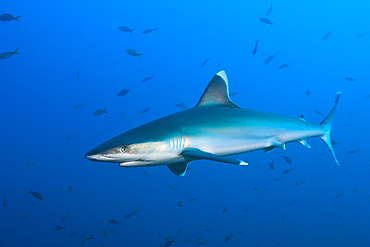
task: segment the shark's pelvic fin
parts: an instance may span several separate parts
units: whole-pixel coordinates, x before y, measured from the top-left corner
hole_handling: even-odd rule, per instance
[[[286,143],[273,143],[272,145],[266,148],[261,149],[266,152],[269,152],[276,148],[280,148],[284,150],[286,149],[285,144]]]
[[[233,103],[229,96],[229,90],[227,77],[225,71],[221,71],[215,75],[209,83],[203,94],[200,99],[196,106],[215,106],[226,107],[241,108],[234,103],[234,101]]]
[[[232,164],[241,165],[248,165],[248,163],[244,162],[244,161],[232,158],[224,157],[215,155],[211,153],[202,151],[198,149],[194,148],[187,148],[181,152],[181,155],[187,157],[194,159],[206,159],[221,162]]]
[[[341,91],[339,91],[338,90],[336,99],[334,102],[335,105],[329,113],[321,123],[322,126],[326,129],[325,133],[321,136],[320,136],[324,141],[328,147],[332,154],[338,166],[339,164],[331,144],[330,135],[332,123],[332,120],[341,95]]]
[[[176,175],[180,176],[184,176],[186,172],[189,161],[183,161],[185,162],[176,163],[168,165],[167,165],[170,170]]]

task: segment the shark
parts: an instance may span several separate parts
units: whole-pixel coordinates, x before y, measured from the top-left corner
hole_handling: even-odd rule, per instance
[[[230,156],[258,150],[269,152],[276,148],[286,149],[286,143],[299,142],[309,149],[308,138],[321,137],[333,155],[335,162],[339,165],[330,140],[330,136],[333,117],[342,92],[338,91],[333,108],[320,124],[313,123],[306,121],[303,114],[296,118],[255,110],[241,108],[232,101],[229,96],[229,86],[226,71],[220,71],[211,80],[202,95],[198,103],[192,108],[162,117],[127,131],[101,144],[85,154],[86,158],[92,161],[117,163],[122,167],[137,167],[167,165],[172,172],[179,176],[184,176],[189,163],[199,160],[208,160],[237,165],[249,165],[244,161]]]

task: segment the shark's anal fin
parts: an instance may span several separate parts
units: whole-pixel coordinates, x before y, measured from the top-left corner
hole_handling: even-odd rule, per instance
[[[248,165],[248,163],[244,162],[244,161],[232,158],[218,156],[208,152],[205,152],[195,148],[189,148],[182,151],[181,154],[183,156],[195,159],[206,159],[220,162],[232,164],[241,165]]]
[[[185,162],[176,163],[167,165],[170,170],[176,175],[180,176],[184,176],[186,172],[189,161],[183,161]]]

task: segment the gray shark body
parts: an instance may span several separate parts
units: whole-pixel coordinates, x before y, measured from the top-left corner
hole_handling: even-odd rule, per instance
[[[146,166],[167,165],[173,173],[181,176],[185,175],[188,163],[195,160],[204,159],[240,165],[247,165],[246,162],[225,156],[233,155],[261,149],[268,152],[278,147],[285,149],[285,144],[291,142],[299,142],[308,147],[307,140],[312,137],[321,137],[329,148],[338,164],[330,142],[330,134],[332,118],[340,96],[340,92],[338,92],[334,107],[321,124],[306,122],[303,117],[293,118],[276,114],[241,108],[231,101],[229,97],[228,82],[225,72],[221,71],[213,77],[197,105],[190,109],[163,117],[128,131],[102,144],[88,152],[85,157],[93,161],[117,163],[123,167]]]

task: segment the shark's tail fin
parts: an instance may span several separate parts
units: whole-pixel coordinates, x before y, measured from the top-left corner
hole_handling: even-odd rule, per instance
[[[336,99],[334,102],[335,105],[329,113],[321,123],[321,124],[325,129],[324,135],[320,136],[324,141],[328,147],[334,158],[338,166],[339,164],[339,163],[333,150],[330,138],[331,127],[332,125],[332,120],[341,95],[341,91],[339,91],[338,90]]]

